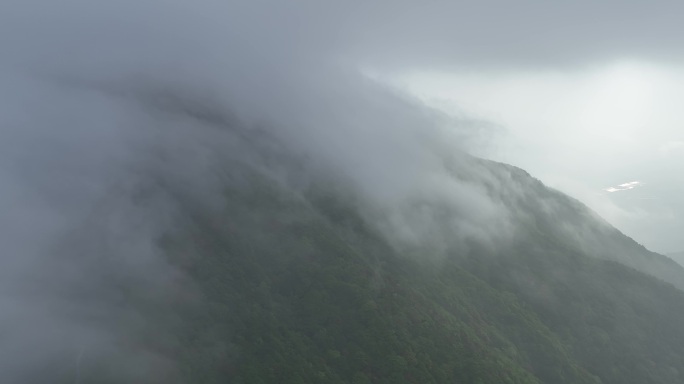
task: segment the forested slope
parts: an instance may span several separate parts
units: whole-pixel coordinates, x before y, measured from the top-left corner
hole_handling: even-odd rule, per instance
[[[428,247],[407,251],[388,240],[368,221],[363,201],[339,183],[315,182],[302,189],[293,189],[263,173],[239,166],[225,173],[224,203],[219,211],[186,200],[175,227],[159,240],[169,259],[189,277],[200,299],[176,312],[177,321],[165,331],[177,339],[164,353],[178,364],[181,381],[197,383],[268,383],[273,382],[406,383],[675,383],[684,381],[679,369],[684,363],[684,294],[670,284],[633,269],[634,261],[654,256],[593,217],[579,203],[545,187],[521,171],[508,166],[477,160],[478,165],[530,191],[514,197],[528,201],[528,206],[512,201],[520,209],[515,235],[501,247],[473,242],[466,248],[433,258]],[[567,236],[568,231],[602,228],[590,240],[605,243],[600,249]],[[557,218],[538,208],[540,201],[567,209],[563,228]],[[498,189],[491,194],[512,195]],[[624,248],[633,253],[622,259]],[[613,244],[628,244],[611,250]]]

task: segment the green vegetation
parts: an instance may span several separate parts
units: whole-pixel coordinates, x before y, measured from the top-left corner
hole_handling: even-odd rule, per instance
[[[159,241],[171,260],[192,278],[200,300],[176,310],[177,321],[166,330],[178,340],[163,352],[177,363],[184,382],[195,383],[660,383],[684,383],[684,294],[669,284],[617,262],[590,256],[582,244],[574,246],[545,221],[544,214],[529,207],[536,217],[519,220],[523,232],[505,249],[495,250],[474,246],[469,251],[443,258],[406,254],[390,246],[362,217],[353,197],[329,187],[314,187],[297,194],[266,178],[252,176],[247,186],[226,188],[224,208],[220,212],[205,210],[187,204],[176,229]]]

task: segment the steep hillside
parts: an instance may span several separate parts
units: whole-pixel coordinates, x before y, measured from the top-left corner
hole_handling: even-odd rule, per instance
[[[476,174],[492,174],[497,183],[493,183],[483,178],[470,181],[485,184],[489,194],[504,202],[513,215],[517,227],[521,229],[521,237],[536,238],[541,237],[552,241],[559,247],[602,259],[615,261],[651,275],[684,289],[684,268],[670,259],[648,250],[610,225],[582,203],[562,193],[546,187],[523,170],[512,166],[479,160],[475,162],[482,170]]]
[[[666,255],[673,260],[681,265],[683,265],[684,263],[684,252],[677,252],[675,253],[671,253]]]
[[[315,186],[301,194],[255,175],[248,188],[226,190],[226,204],[222,212],[188,213],[182,227],[164,239],[164,247],[194,278],[207,301],[184,329],[190,342],[180,356],[189,382],[212,382],[230,378],[238,382],[368,382],[597,383],[681,383],[679,368],[684,361],[684,294],[670,285],[621,264],[588,255],[587,244],[572,245],[572,241],[557,234],[566,228],[554,228],[551,218],[533,210],[544,226],[533,227],[537,232],[518,233],[506,248],[497,250],[473,244],[469,251],[442,259],[404,255],[392,247],[364,220],[353,198],[329,186]],[[514,171],[521,182],[536,184],[536,193],[557,196],[557,205],[573,201]],[[508,172],[512,168],[484,162],[494,172]],[[589,226],[605,225],[586,218],[577,224]]]
[[[450,166],[455,182],[476,185],[492,197],[504,201],[511,232],[503,237],[459,237],[449,244],[408,243],[387,233],[388,228],[363,194],[337,179],[312,175],[295,158],[250,140],[253,156],[263,158],[260,167],[234,159],[224,162],[220,175],[222,202],[208,205],[199,197],[183,193],[162,177],[145,183],[147,192],[137,200],[142,206],[161,193],[175,202],[174,225],[157,240],[166,258],[184,274],[195,296],[168,306],[153,305],[129,291],[123,293],[141,316],[158,320],[140,331],[147,349],[174,363],[177,372],[155,382],[221,383],[445,383],[684,383],[684,292],[636,268],[676,283],[677,267],[671,275],[661,273],[669,259],[650,253],[599,219],[580,203],[546,187],[516,167],[468,158]],[[92,358],[78,368],[83,381],[120,382],[122,377],[112,364],[121,358],[111,355],[105,360]],[[438,220],[453,220],[456,211]]]
[[[560,24],[560,36],[538,34],[570,13],[545,5],[528,12],[516,2],[481,7],[452,2],[456,8],[432,8],[413,2],[78,0],[0,0],[0,384],[268,384],[272,383],[659,384],[684,383],[684,268],[629,239],[578,201],[550,188],[519,168],[478,158],[471,154],[523,153],[521,160],[545,159],[548,148],[561,164],[636,164],[647,151],[632,151],[631,140],[619,140],[625,147],[596,152],[599,161],[573,149],[606,147],[590,138],[611,138],[624,119],[642,127],[678,125],[640,122],[628,115],[609,117],[624,104],[660,105],[628,97],[633,80],[668,81],[676,67],[624,62],[622,53],[577,55],[575,47],[598,53],[616,45],[595,35],[572,44],[573,25],[589,26],[596,15],[577,8],[578,23]],[[404,77],[461,89],[464,97],[438,96],[445,110],[430,109],[433,97],[400,85]],[[678,150],[679,133],[646,131],[651,149]],[[660,156],[667,195],[676,196],[677,157]],[[455,41],[462,37],[477,44],[453,49]],[[645,119],[673,114],[639,113]],[[509,39],[529,43],[510,48]]]

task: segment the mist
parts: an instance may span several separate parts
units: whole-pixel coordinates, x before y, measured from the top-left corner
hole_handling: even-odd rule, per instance
[[[651,249],[666,253],[684,247],[676,231],[681,225],[681,170],[684,163],[680,146],[682,116],[676,104],[682,79],[681,67],[635,61],[618,60],[589,68],[557,70],[490,72],[411,73],[383,80],[401,87],[430,105],[453,115],[471,115],[490,121],[500,128],[490,136],[489,145],[474,148],[481,156],[520,166],[551,186],[578,198],[593,208],[614,225]],[[616,186],[637,180],[636,188],[622,189]]]
[[[0,377],[7,382],[33,382],[50,371],[54,380],[78,382],[89,371],[105,369],[105,377],[118,382],[172,382],[178,378],[173,358],[163,352],[162,340],[173,340],[174,309],[199,300],[191,281],[167,261],[158,240],[176,226],[188,204],[207,210],[220,208],[224,176],[231,164],[245,163],[295,187],[307,183],[305,174],[294,183],[291,170],[255,153],[252,137],[263,131],[275,139],[274,146],[308,159],[306,168],[350,179],[363,195],[380,206],[375,216],[401,244],[426,241],[418,232],[440,225],[430,212],[423,212],[420,222],[410,220],[408,211],[391,210],[419,191],[428,200],[444,200],[454,209],[466,212],[467,220],[451,223],[453,229],[468,225],[468,236],[487,237],[484,227],[498,220],[496,204],[481,197],[476,189],[450,181],[443,164],[444,156],[461,156],[460,140],[476,122],[455,121],[361,77],[356,68],[337,58],[332,36],[318,35],[317,6],[306,6],[306,13],[273,3],[166,2],[12,1],[0,5],[0,102],[0,197],[3,256],[1,263],[0,302],[4,339],[0,354]],[[97,366],[104,360],[119,369]]]
[[[104,356],[126,369],[109,373],[114,381],[172,382],[177,375],[172,358],[139,340],[156,328],[163,338],[173,331],[173,308],[200,300],[191,281],[165,258],[158,239],[175,228],[188,204],[210,212],[221,207],[225,175],[232,164],[248,164],[296,192],[318,178],[349,182],[366,206],[367,218],[396,248],[431,249],[440,256],[474,241],[489,246],[501,246],[517,232],[510,223],[511,203],[525,194],[525,185],[510,185],[512,196],[497,196],[482,185],[495,189],[521,171],[511,168],[497,175],[468,154],[477,153],[499,127],[478,116],[453,116],[429,107],[410,95],[377,82],[364,74],[368,67],[387,72],[415,66],[436,67],[499,63],[519,66],[541,54],[528,54],[532,46],[515,55],[479,51],[492,37],[492,31],[454,51],[445,48],[461,30],[446,26],[460,23],[444,18],[452,11],[462,19],[466,13],[445,4],[428,8],[413,17],[414,6],[404,3],[324,5],[314,2],[137,1],[3,1],[0,10],[0,236],[5,251],[0,262],[0,328],[7,336],[0,350],[0,378],[6,382],[29,382],[39,376],[33,367],[51,367],[66,379],[78,382],[82,368]],[[589,58],[612,39],[591,48],[578,45],[548,62],[557,62],[583,52]],[[477,6],[470,12],[488,16],[490,8]],[[281,152],[305,165],[268,155]],[[153,316],[137,309],[145,305],[155,308]],[[122,295],[121,287],[143,294]],[[492,24],[502,18],[500,9]]]

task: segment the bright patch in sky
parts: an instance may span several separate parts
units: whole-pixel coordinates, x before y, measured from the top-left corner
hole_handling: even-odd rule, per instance
[[[611,193],[613,192],[629,190],[639,187],[643,185],[641,182],[637,181],[633,181],[633,182],[624,183],[614,187],[610,187],[605,189],[604,190]]]
[[[684,223],[681,184],[684,173],[684,111],[681,106],[684,95],[684,68],[626,60],[597,66],[562,70],[526,71],[490,71],[414,72],[375,79],[395,85],[430,106],[457,117],[477,118],[493,123],[501,128],[490,147],[473,149],[474,154],[519,166],[549,185],[580,199],[629,235],[653,249],[684,249],[684,243],[680,236],[665,235],[667,230]],[[638,197],[613,199],[613,192],[629,190],[641,186],[643,182],[659,193],[657,206],[638,206]],[[622,180],[640,180],[617,185]],[[659,223],[669,228],[658,228]]]

